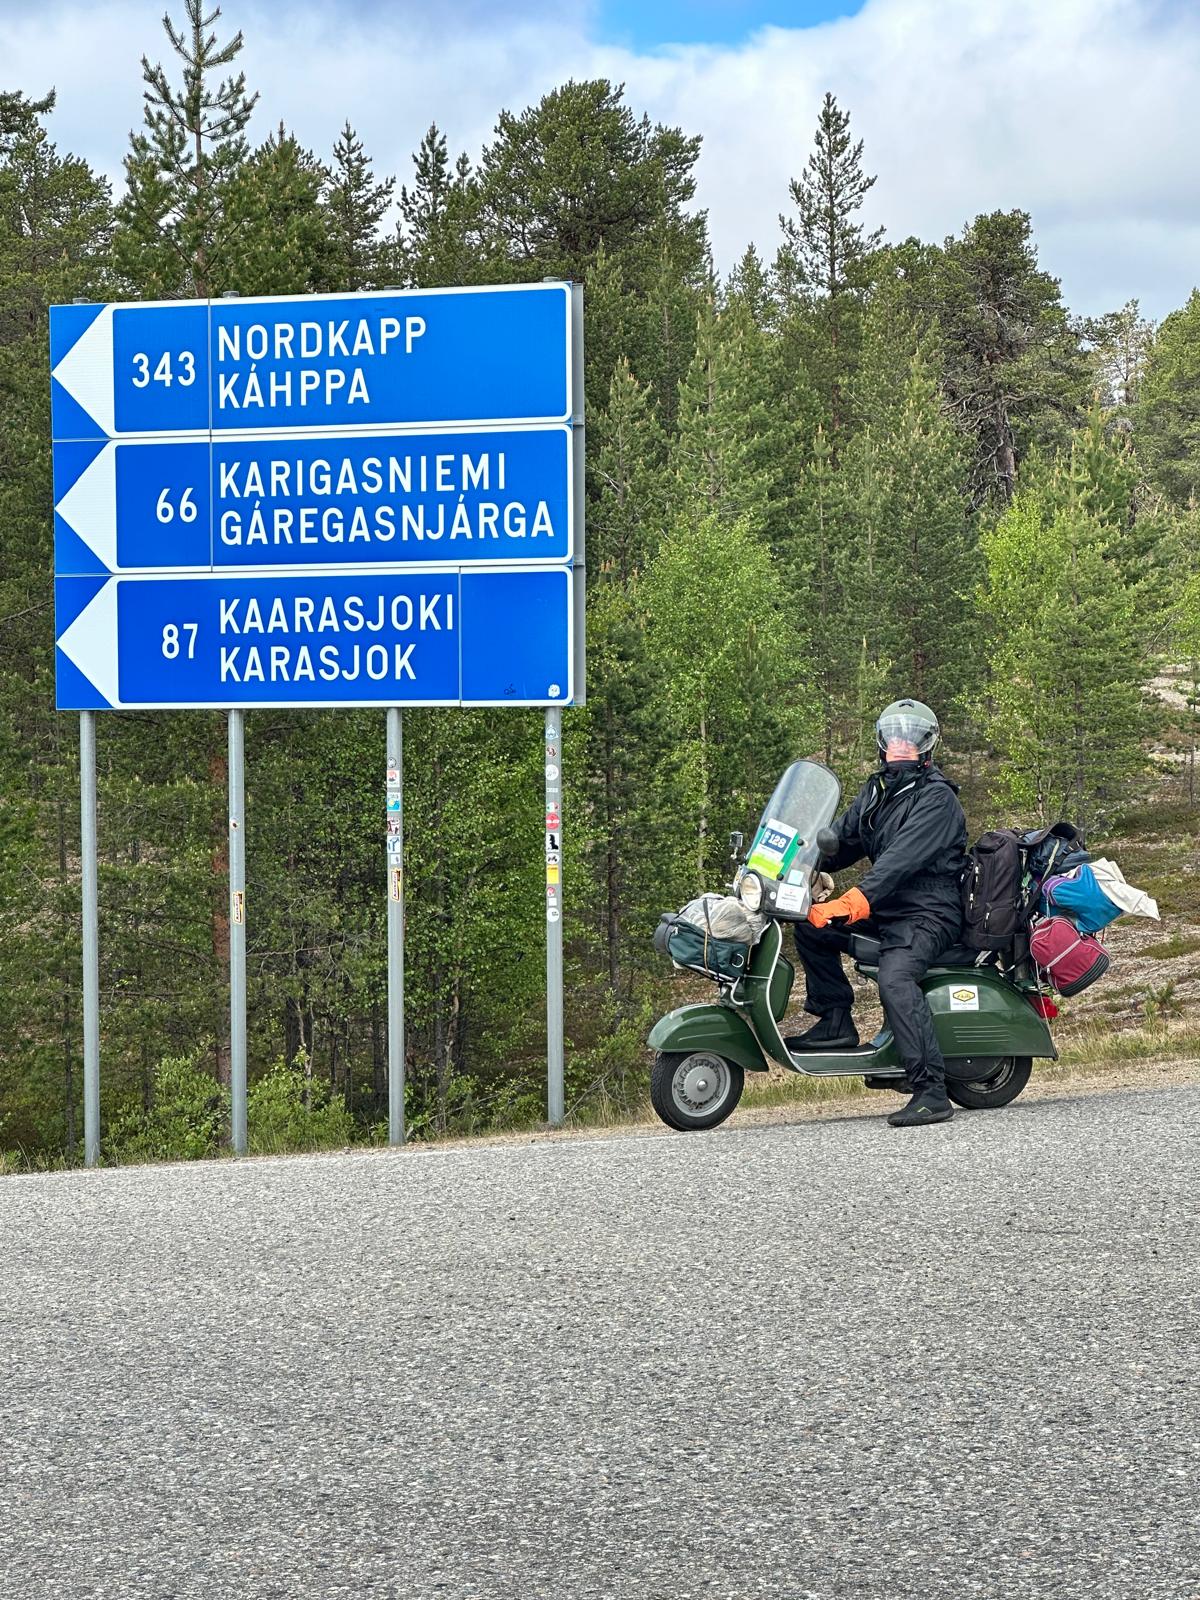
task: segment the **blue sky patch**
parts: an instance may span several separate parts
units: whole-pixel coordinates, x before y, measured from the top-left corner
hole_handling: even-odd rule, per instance
[[[859,12],[866,0],[768,0],[598,0],[594,32],[606,42],[622,44],[642,51],[673,44],[735,44],[766,25],[794,28],[808,27]]]

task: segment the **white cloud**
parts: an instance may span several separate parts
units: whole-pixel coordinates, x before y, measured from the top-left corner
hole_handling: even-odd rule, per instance
[[[632,105],[704,136],[698,201],[708,209],[718,264],[728,268],[751,238],[770,255],[790,180],[807,158],[820,97],[830,87],[849,110],[878,183],[869,197],[869,216],[897,240],[911,233],[938,241],[980,211],[1020,206],[1032,212],[1043,266],[1060,276],[1072,307],[1094,313],[1139,294],[1145,310],[1159,316],[1182,302],[1199,276],[1195,217],[1200,216],[1200,7],[1172,0],[1008,0],[1000,7],[970,0],[872,0],[854,17],[808,29],[766,28],[738,48],[692,47],[646,56],[597,44],[588,35],[588,13],[526,0],[502,14],[476,0],[356,7],[333,0],[263,9],[227,0],[225,22],[246,32],[245,66],[250,84],[261,89],[260,134],[281,118],[318,151],[327,151],[346,116],[358,127],[380,170],[409,178],[409,157],[430,121],[438,121],[455,149],[477,152],[503,106],[520,109],[569,76],[606,75],[625,82]],[[8,84],[35,93],[54,83],[60,92],[55,137],[118,178],[128,130],[140,121],[140,54],[163,55],[160,0],[117,0],[100,8],[52,2],[37,9],[4,3]]]

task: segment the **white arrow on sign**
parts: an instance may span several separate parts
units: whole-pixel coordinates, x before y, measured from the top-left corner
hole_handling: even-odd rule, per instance
[[[58,363],[52,374],[71,396],[105,433],[111,436],[115,430],[113,321],[114,307],[107,304]]]
[[[115,572],[117,565],[116,445],[108,442],[57,504],[55,510],[102,562],[107,570]]]
[[[118,658],[117,580],[108,579],[58,640],[58,647],[112,707],[119,703]]]

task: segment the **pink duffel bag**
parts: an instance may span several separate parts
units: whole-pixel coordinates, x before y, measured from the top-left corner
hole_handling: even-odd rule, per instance
[[[1107,969],[1111,960],[1100,942],[1092,935],[1083,933],[1066,917],[1056,916],[1042,919],[1033,926],[1030,943],[1033,959],[1060,995],[1069,997],[1092,985]]]

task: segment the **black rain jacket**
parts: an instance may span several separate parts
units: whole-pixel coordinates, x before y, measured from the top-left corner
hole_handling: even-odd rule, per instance
[[[905,924],[938,927],[956,940],[961,930],[961,876],[965,863],[967,824],[956,786],[933,765],[923,773],[886,786],[882,772],[869,778],[851,805],[832,826],[840,841],[838,850],[821,862],[822,869],[834,873],[867,856],[872,864],[857,886],[870,904],[872,920],[878,921],[884,946],[907,942]]]

